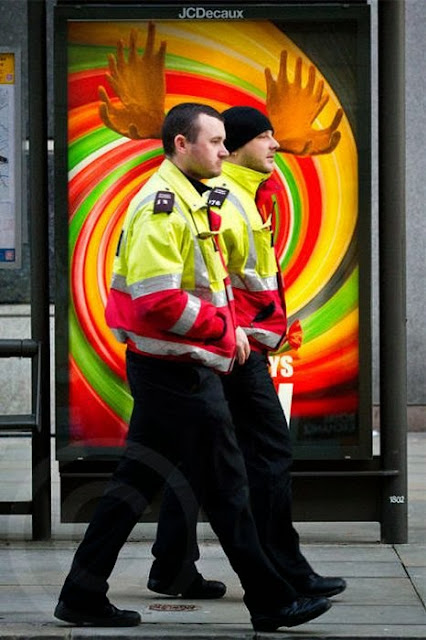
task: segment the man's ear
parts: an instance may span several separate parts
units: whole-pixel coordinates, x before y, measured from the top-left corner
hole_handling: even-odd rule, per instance
[[[182,134],[177,134],[174,139],[175,149],[176,149],[176,153],[183,154],[181,153],[186,153],[187,149],[187,141],[186,137]]]

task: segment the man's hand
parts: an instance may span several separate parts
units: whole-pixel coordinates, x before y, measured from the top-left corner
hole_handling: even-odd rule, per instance
[[[248,358],[250,354],[250,345],[247,337],[245,333],[241,327],[237,327],[236,332],[237,359],[238,364],[243,365]]]
[[[316,72],[313,66],[309,66],[306,86],[302,86],[302,58],[297,58],[293,83],[288,77],[287,60],[287,51],[281,51],[279,72],[276,81],[272,76],[270,69],[265,68],[265,76],[267,92],[266,102],[267,112],[274,129],[274,136],[280,144],[280,150],[297,155],[313,155],[330,153],[334,150],[340,140],[341,134],[337,130],[344,112],[338,108],[329,126],[323,129],[314,129],[312,125],[329,100],[328,94],[324,92],[324,80],[316,81]]]
[[[124,53],[124,44],[122,40],[118,42],[116,55],[108,55],[109,73],[106,78],[122,103],[111,102],[103,85],[98,88],[99,96],[101,103],[99,109],[100,117],[107,127],[127,137],[134,139],[161,138],[161,129],[164,118],[166,85],[165,80],[165,64],[166,42],[162,41],[156,53],[155,48],[155,27],[154,23],[149,23],[146,45],[142,56],[138,55],[137,48],[137,30],[131,30],[130,37],[128,58],[127,62]]]

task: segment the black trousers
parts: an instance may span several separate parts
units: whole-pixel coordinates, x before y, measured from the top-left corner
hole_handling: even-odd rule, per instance
[[[244,365],[236,365],[232,373],[221,378],[225,394],[236,429],[237,440],[244,457],[249,481],[251,504],[262,548],[281,576],[297,588],[298,581],[313,571],[300,550],[298,534],[292,524],[292,498],[290,469],[292,462],[292,454],[290,438],[285,417],[267,367],[267,356],[253,351]],[[153,547],[154,561],[150,575],[172,586],[179,591],[197,576],[195,562],[199,557],[196,535],[197,510],[184,512],[173,491],[166,487],[159,520],[156,541]]]
[[[248,484],[243,457],[237,443],[234,427],[224,394],[220,377],[206,367],[147,358],[127,352],[127,374],[134,402],[127,443],[123,456],[98,506],[75,556],[60,596],[69,606],[92,609],[107,602],[108,579],[113,569],[120,550],[146,507],[168,478],[175,501],[180,507],[185,527],[191,526],[201,501],[224,550],[245,591],[244,601],[251,612],[264,612],[291,602],[297,597],[295,591],[276,571],[262,550],[250,506]],[[185,538],[183,553],[185,558],[188,543]]]

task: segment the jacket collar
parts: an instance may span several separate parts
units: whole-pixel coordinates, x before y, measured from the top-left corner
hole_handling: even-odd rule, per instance
[[[206,197],[199,194],[191,182],[179,168],[167,158],[163,160],[163,161],[158,170],[158,175],[170,186],[171,190],[175,192],[178,197],[182,199],[185,203],[193,212],[206,207]]]
[[[261,183],[267,180],[271,174],[262,173],[248,168],[225,161],[222,166],[222,175],[227,178],[231,179],[235,182],[242,188],[248,192],[250,196],[254,198]]]

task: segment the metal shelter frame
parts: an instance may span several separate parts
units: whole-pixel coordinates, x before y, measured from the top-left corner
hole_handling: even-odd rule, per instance
[[[32,359],[32,413],[28,415],[0,416],[0,431],[30,433],[32,449],[32,500],[27,502],[0,502],[0,514],[21,515],[32,514],[32,536],[34,540],[49,540],[51,536],[51,462],[50,417],[50,354],[49,301],[48,216],[48,167],[46,40],[46,13],[45,0],[28,0],[28,50],[32,53],[28,57],[29,103],[29,201],[31,264],[31,340],[0,340],[0,357],[24,357]]]

